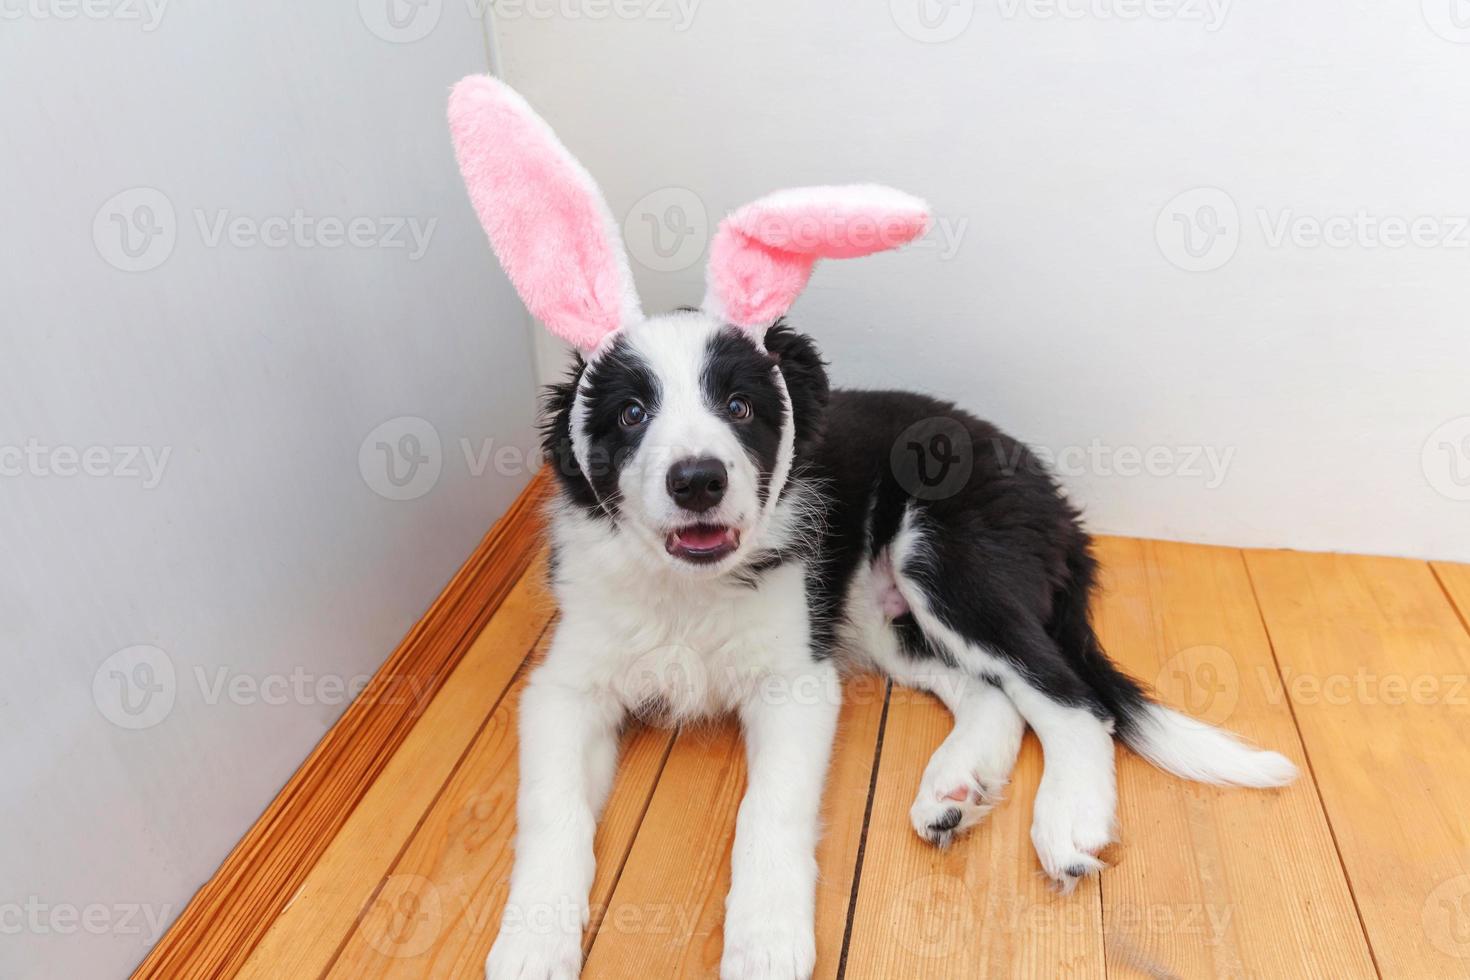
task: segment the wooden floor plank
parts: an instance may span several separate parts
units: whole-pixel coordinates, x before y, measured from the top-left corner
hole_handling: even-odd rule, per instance
[[[1097,551],[1104,568],[1103,586],[1093,608],[1102,643],[1118,664],[1154,689],[1163,702],[1287,755],[1303,769],[1303,777],[1288,789],[1265,791],[1215,788],[1175,778],[1121,749],[1118,761],[1120,843],[1109,851],[1115,864],[1101,881],[1110,976],[1133,978],[1141,967],[1158,975],[1367,978],[1376,974],[1313,780],[1307,771],[1291,708],[1280,695],[1279,677],[1239,550],[1127,539],[1102,539]]]
[[[518,768],[516,739],[519,697],[527,678],[525,673],[497,708],[417,831],[330,970],[329,976],[345,978],[477,976],[495,936],[509,888]],[[605,907],[667,756],[672,733],[639,725],[626,734],[618,773],[594,841],[598,867],[589,903],[598,912]]]
[[[1009,798],[966,837],[942,851],[917,838],[907,817],[925,762],[952,728],[949,713],[931,696],[895,687],[890,696],[877,783],[867,835],[845,975],[848,980],[888,980],[895,977],[966,978],[1029,976],[1103,978],[1104,950],[1097,880],[1086,881],[1069,897],[1048,889],[1032,850],[1029,834],[1032,804],[1041,773],[1040,745],[1028,734],[1008,794]]]
[[[744,785],[744,759],[736,722],[729,720],[680,732],[590,953],[583,974],[595,977],[706,977],[718,963],[721,947],[722,902],[729,882],[728,857],[736,814]]]
[[[745,759],[736,721],[729,720],[680,732],[583,971],[586,977],[708,978],[717,976],[722,946],[723,902],[729,883],[729,856],[740,799],[745,785]],[[883,685],[870,677],[848,681],[836,748],[824,799],[825,835],[818,854],[820,876],[816,930],[819,977],[835,977],[841,946],[883,704]]]
[[[1247,563],[1266,624],[1348,875],[1382,976],[1396,978],[1463,977],[1470,973],[1470,768],[1470,716],[1465,679],[1470,675],[1470,636],[1426,563],[1400,559],[1274,552],[1247,552]]]
[[[1458,563],[1442,562],[1431,562],[1432,568],[1442,587],[1455,606],[1462,622],[1470,629],[1470,565]]]
[[[448,679],[308,875],[304,883],[252,953],[237,976],[248,978],[311,977],[319,975],[351,930],[359,914],[471,742],[487,715],[549,623],[554,607],[544,587],[544,560],[538,560],[517,584]]]
[[[813,980],[834,980],[838,975],[868,803],[888,688],[887,681],[871,674],[848,679],[844,688],[844,704],[824,798],[823,813],[823,833],[818,846],[819,879],[815,910],[815,936],[818,958]]]

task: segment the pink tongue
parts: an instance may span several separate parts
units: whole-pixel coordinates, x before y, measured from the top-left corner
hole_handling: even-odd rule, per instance
[[[695,550],[710,550],[720,547],[726,540],[726,529],[714,527],[692,527],[678,532],[678,540],[683,546]]]

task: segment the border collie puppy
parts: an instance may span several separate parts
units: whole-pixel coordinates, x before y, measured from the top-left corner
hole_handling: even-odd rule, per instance
[[[539,321],[581,350],[568,379],[548,396],[545,445],[560,484],[552,515],[553,586],[561,614],[552,646],[522,695],[516,853],[507,908],[485,968],[490,980],[576,977],[593,876],[595,823],[615,776],[619,729],[631,713],[676,722],[734,711],[743,725],[750,774],[737,822],[724,926],[723,977],[803,978],[814,971],[813,918],[819,809],[846,669],[879,669],[898,683],[934,692],[953,713],[955,727],[924,768],[910,816],[916,834],[941,847],[978,822],[1000,797],[1029,724],[1046,757],[1030,835],[1042,869],[1064,892],[1103,866],[1096,855],[1114,836],[1114,736],[1161,768],[1193,780],[1261,787],[1283,785],[1296,775],[1291,762],[1155,703],[1106,658],[1087,616],[1096,571],[1087,536],[1053,478],[1024,446],[950,404],[903,392],[831,391],[817,347],[783,320],[819,258],[852,258],[905,244],[929,227],[923,202],[874,185],[781,191],[728,215],[709,246],[708,293],[701,307],[648,318],[641,312],[613,219],[591,179],[517,94],[489,77],[468,77],[450,96],[450,124],[469,193],[506,272]]]

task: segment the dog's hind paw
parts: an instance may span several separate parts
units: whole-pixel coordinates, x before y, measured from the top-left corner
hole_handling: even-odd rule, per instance
[[[981,821],[1000,800],[1000,787],[981,781],[972,773],[936,779],[926,772],[921,788],[910,810],[910,820],[915,831],[921,838],[938,847],[946,847],[958,836]]]

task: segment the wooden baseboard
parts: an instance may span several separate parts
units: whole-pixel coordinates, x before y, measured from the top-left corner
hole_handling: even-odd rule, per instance
[[[488,533],[417,624],[385,662],[364,691],[343,714],[133,974],[133,978],[230,977],[239,970],[415,723],[420,710],[445,681],[535,555],[541,528],[541,505],[551,487],[550,475],[542,469]]]

